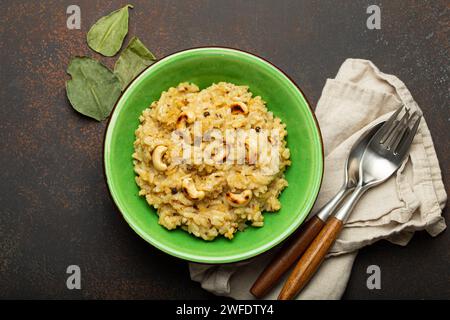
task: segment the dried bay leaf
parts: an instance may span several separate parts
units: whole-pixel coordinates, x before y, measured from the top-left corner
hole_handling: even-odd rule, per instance
[[[121,87],[120,82],[116,75],[101,63],[89,57],[75,57],[70,62],[66,72],[73,78],[66,82],[66,91],[68,99],[75,110],[82,114],[100,121],[108,117],[116,102],[121,93]]]
[[[128,9],[134,7],[131,5],[127,5],[120,9],[119,9],[100,19],[92,26],[87,35],[87,41],[90,48],[99,53],[105,56],[114,56],[119,51],[122,46],[123,41],[128,32],[128,24],[129,14]]]
[[[123,89],[141,72],[147,67],[152,64],[156,61],[155,57],[145,46],[137,37],[133,37],[130,41],[127,47],[124,49],[116,62],[114,69],[114,73],[116,74],[120,81]]]

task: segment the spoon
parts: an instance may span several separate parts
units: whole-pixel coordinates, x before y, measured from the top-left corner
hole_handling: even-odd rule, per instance
[[[371,188],[385,181],[395,173],[409,154],[409,149],[416,133],[421,119],[421,116],[414,112],[410,117],[409,110],[406,110],[401,119],[397,121],[397,117],[403,108],[399,108],[385,123],[375,134],[368,144],[360,160],[358,171],[358,181],[354,191],[346,200],[333,217],[327,220],[326,224],[310,245],[301,258],[288,278],[278,297],[279,300],[285,300],[294,298],[304,287],[308,283],[319,267],[336,239],[354,207],[362,195]]]
[[[269,292],[287,270],[294,264],[307,248],[320,231],[329,217],[342,201],[357,185],[360,160],[368,143],[383,124],[383,122],[371,127],[364,132],[354,144],[351,149],[345,167],[344,182],[337,194],[322,207],[315,216],[310,219],[294,233],[280,251],[265,268],[253,285],[250,291],[256,298],[261,298]]]

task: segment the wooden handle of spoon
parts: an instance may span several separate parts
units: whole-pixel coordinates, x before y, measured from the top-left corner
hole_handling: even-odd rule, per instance
[[[308,247],[325,224],[325,222],[318,217],[314,216],[295,232],[288,241],[266,267],[257,279],[250,290],[251,293],[257,298],[261,298],[267,294],[278,281],[281,277],[298,259]]]
[[[331,217],[303,255],[288,278],[278,297],[278,300],[288,300],[292,299],[300,292],[313,276],[323,261],[325,256],[336,239],[343,226],[343,222],[335,217]]]

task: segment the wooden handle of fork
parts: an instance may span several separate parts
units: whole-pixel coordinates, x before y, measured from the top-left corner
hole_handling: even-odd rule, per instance
[[[265,296],[281,277],[298,259],[302,255],[325,224],[326,223],[319,218],[314,216],[295,232],[288,241],[266,267],[257,279],[250,290],[253,295],[258,298]]]
[[[313,276],[323,261],[325,256],[336,239],[343,226],[343,222],[335,217],[331,217],[303,255],[288,278],[278,297],[278,300],[288,300],[292,299],[300,292]]]

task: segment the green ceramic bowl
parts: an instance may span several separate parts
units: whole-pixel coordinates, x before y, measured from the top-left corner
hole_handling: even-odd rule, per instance
[[[113,199],[125,219],[135,232],[148,242],[163,251],[177,257],[191,261],[206,263],[228,263],[247,259],[262,253],[280,243],[299,227],[310,211],[318,194],[323,174],[323,155],[320,131],[312,111],[301,91],[285,74],[268,62],[251,54],[229,48],[207,47],[187,50],[173,54],[162,59],[145,70],[129,85],[117,103],[112,115],[105,135],[104,154],[104,164],[107,183]],[[159,98],[162,92],[184,81],[193,82],[202,89],[221,81],[242,85],[248,85],[253,95],[260,95],[267,103],[267,107],[287,125],[288,136],[287,140],[291,155],[292,164],[285,173],[289,185],[281,194],[282,209],[275,213],[264,213],[265,223],[263,228],[249,227],[243,232],[237,232],[232,241],[221,237],[209,242],[195,237],[180,229],[170,231],[159,225],[156,211],[146,203],[145,199],[138,196],[138,188],[135,182],[132,160],[134,132],[139,123],[138,118],[142,111]]]

